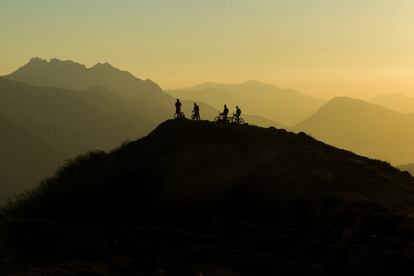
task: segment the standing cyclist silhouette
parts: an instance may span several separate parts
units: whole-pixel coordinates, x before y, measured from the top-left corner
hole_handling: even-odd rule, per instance
[[[199,105],[198,107],[197,103],[194,103],[193,114],[193,115],[192,119],[195,120],[200,120]]]
[[[225,121],[226,123],[228,116],[229,110],[225,104],[224,107],[223,113],[220,114],[223,116],[223,121]]]
[[[240,122],[241,110],[237,105],[236,107],[236,111],[235,116],[238,124]]]
[[[175,104],[176,112],[176,114],[175,112],[177,118],[182,117],[181,106],[182,105],[179,99],[178,98]]]

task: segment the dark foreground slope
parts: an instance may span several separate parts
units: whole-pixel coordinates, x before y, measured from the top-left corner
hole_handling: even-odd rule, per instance
[[[13,204],[5,212],[2,249],[4,270],[29,271],[34,275],[75,275],[70,273],[81,272],[93,275],[163,275],[163,270],[169,275],[282,275],[306,274],[347,275],[355,271],[370,274],[414,273],[413,254],[413,232],[411,215],[413,200],[413,178],[383,162],[371,160],[324,144],[303,134],[294,134],[275,129],[176,120],[165,122],[145,138],[122,146],[111,153],[97,152],[79,158],[58,171],[55,176],[41,184],[39,188]]]

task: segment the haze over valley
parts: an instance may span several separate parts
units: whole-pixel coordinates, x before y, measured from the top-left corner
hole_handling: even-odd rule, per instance
[[[403,0],[388,1],[218,0],[153,0],[23,1],[3,0],[0,7],[0,101],[0,276],[34,276],[241,275],[414,275],[414,54],[414,2]]]
[[[412,163],[414,159],[414,152],[411,146],[414,136],[414,113],[410,114],[410,102],[401,96],[379,96],[368,102],[356,99],[340,97],[327,101],[305,95],[290,89],[283,89],[257,81],[248,81],[238,84],[205,83],[194,87],[175,90],[164,90],[151,80],[142,80],[107,63],[100,63],[90,68],[76,62],[53,59],[49,61],[39,58],[33,58],[29,62],[10,74],[0,78],[0,115],[3,121],[3,128],[16,129],[12,132],[20,138],[4,136],[5,146],[11,153],[3,156],[2,164],[5,169],[3,175],[4,183],[1,188],[5,193],[3,198],[32,187],[43,178],[52,174],[55,169],[67,160],[90,150],[111,150],[125,141],[145,136],[161,122],[172,117],[173,111],[172,107],[176,98],[183,100],[184,113],[190,116],[193,102],[200,103],[202,119],[213,120],[226,103],[232,110],[237,104],[242,108],[244,117],[249,123],[265,127],[271,126],[305,132],[327,143],[397,165]],[[9,162],[9,154],[13,158],[20,157],[18,151],[10,150],[18,145],[22,149],[27,146],[27,142],[42,144],[45,161],[36,162],[31,159],[24,162]],[[37,153],[30,154],[31,158],[43,158],[36,146]]]

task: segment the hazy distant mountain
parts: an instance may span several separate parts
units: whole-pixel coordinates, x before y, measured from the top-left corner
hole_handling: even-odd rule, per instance
[[[247,123],[262,127],[274,127],[282,129],[290,129],[290,127],[288,126],[263,117],[255,115],[244,114],[242,116],[245,120]]]
[[[286,89],[282,89],[275,86],[255,81],[250,81],[239,84],[227,84],[207,83],[185,89],[167,90],[167,92],[177,97],[184,99],[192,99],[202,101],[222,111],[224,103],[234,110],[236,104],[240,106],[244,113],[258,115],[286,125],[292,125],[305,119],[323,105],[324,101],[309,96],[303,95],[295,91]]]
[[[175,99],[150,81],[141,81],[127,72],[118,70],[107,64],[95,66],[89,69],[74,62],[54,60],[48,62],[38,59],[32,59],[29,63],[5,78],[0,78],[0,116],[11,125],[23,130],[30,137],[36,138],[42,145],[35,148],[43,148],[44,155],[32,154],[36,161],[30,158],[25,162],[10,162],[7,170],[0,174],[1,185],[0,192],[19,191],[23,188],[33,186],[38,180],[52,172],[54,168],[66,159],[93,149],[110,150],[125,141],[145,135],[162,121],[173,116]],[[262,126],[281,126],[275,122],[256,116],[244,116],[248,122]],[[218,114],[218,110],[200,102],[202,119],[212,119]],[[194,101],[183,101],[183,109],[190,118]],[[2,139],[5,146],[20,139],[5,135]],[[36,173],[24,172],[31,163],[28,161],[33,161],[31,166]],[[44,156],[44,168],[37,169],[42,162],[41,156]],[[13,150],[17,154],[12,158],[20,158],[19,151]],[[54,159],[47,156],[59,156]],[[33,145],[34,141],[26,145]]]
[[[0,193],[4,194],[10,191],[20,191],[26,187],[31,187],[42,178],[48,176],[59,165],[65,160],[92,149],[110,150],[128,139],[134,139],[148,133],[156,123],[151,119],[140,115],[141,113],[136,107],[134,101],[120,97],[101,87],[94,87],[84,91],[75,91],[49,87],[37,87],[0,77],[0,116],[9,124],[3,127],[2,142],[1,147],[5,147],[7,154],[3,150],[0,158],[0,162],[6,165],[0,169],[0,177],[1,181]]]
[[[38,58],[33,58],[25,65],[6,77],[10,79],[38,86],[45,86],[84,91],[89,91],[91,101],[103,101],[105,97],[111,97],[106,99],[106,103],[101,106],[112,106],[115,101],[117,104],[117,108],[122,107],[126,109],[131,113],[152,122],[152,129],[161,122],[172,117],[175,111],[174,104],[175,100],[172,96],[165,92],[156,84],[148,79],[144,81],[134,76],[129,72],[120,70],[107,63],[103,64],[99,63],[92,67],[88,68],[81,64],[71,61],[63,61],[56,59],[52,59],[48,61]],[[284,126],[252,112],[248,112],[251,116],[243,114],[243,117],[250,123],[262,126],[275,126],[282,127]],[[211,120],[217,115],[218,111],[205,103],[198,101],[201,109],[202,118]],[[183,109],[189,119],[191,115],[191,111],[193,107],[193,101],[198,99],[189,96],[183,103]],[[98,89],[98,94],[107,89],[106,95],[98,95],[98,100],[93,97],[97,94],[92,92]]]
[[[244,125],[217,124],[204,121],[168,120],[145,137],[127,144],[110,153],[96,152],[81,156],[59,170],[56,176],[50,179],[3,211],[1,226],[0,244],[6,244],[11,250],[2,250],[3,264],[0,268],[0,275],[272,275],[414,275],[414,265],[412,259],[414,239],[413,235],[414,179],[384,162],[369,159],[322,143],[304,134],[296,134],[276,129],[267,129]]]
[[[386,95],[379,95],[370,100],[371,103],[377,104],[388,108],[401,113],[414,113],[414,97],[410,97],[405,95],[399,94],[390,94]]]
[[[410,163],[414,157],[414,149],[413,145],[414,137],[414,114],[401,114],[390,110],[384,107],[355,99],[342,97],[335,98],[329,102],[316,113],[295,127],[296,130],[304,131],[319,139],[330,144],[356,152],[367,156],[384,160],[398,164]]]
[[[125,96],[144,98],[150,96],[152,97],[160,95],[167,96],[158,85],[148,79],[145,81],[137,78],[128,72],[120,70],[107,63],[99,63],[92,67],[88,68],[81,64],[71,61],[64,61],[56,59],[52,59],[48,61],[38,58],[33,58],[25,65],[6,77],[15,80],[38,86],[49,86],[77,90],[84,90],[96,85],[101,85],[120,95]]]
[[[104,89],[95,88],[87,91],[75,91],[53,88],[37,87],[22,83],[0,78],[0,115],[14,124],[25,129],[30,133],[60,152],[70,156],[92,149],[110,149],[127,139],[135,138],[146,134],[152,127],[152,122],[131,112],[132,108],[127,105],[127,101]]]
[[[35,184],[46,176],[52,174],[63,159],[63,157],[45,143],[41,141],[23,129],[8,122],[3,118],[0,117],[0,138],[1,136],[0,149],[0,204],[4,202],[5,198],[17,192],[21,192],[22,190],[32,188]]]
[[[101,87],[94,87],[83,92],[57,89],[36,87],[0,78],[0,115],[15,123],[13,124],[0,117],[0,206],[6,199],[14,194],[33,187],[41,180],[52,175],[58,166],[62,165],[64,161],[77,155],[94,149],[109,150],[119,146],[122,142],[145,135],[153,128],[153,122],[140,117],[136,114],[135,103],[115,95]],[[204,104],[200,104],[203,117],[213,118],[217,115],[218,111]],[[257,123],[264,126],[278,125],[273,122],[260,118],[254,118]],[[185,110],[189,116],[192,103],[184,102]]]
[[[160,122],[170,117],[169,109],[172,109],[173,98],[162,90],[157,84],[148,79],[144,81],[134,76],[126,71],[122,71],[114,67],[107,63],[103,64],[99,63],[88,69],[84,65],[71,61],[63,61],[56,59],[52,59],[48,62],[39,58],[33,58],[25,65],[6,77],[7,78],[37,86],[44,86],[61,88],[82,91],[97,86],[104,87],[109,90],[115,95],[135,101],[135,108],[141,115],[146,116],[155,122],[154,127]]]

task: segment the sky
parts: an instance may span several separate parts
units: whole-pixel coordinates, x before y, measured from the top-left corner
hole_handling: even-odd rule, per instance
[[[8,74],[27,62],[31,57],[52,58],[77,61],[90,67],[98,62],[108,62],[141,78],[154,80],[164,89],[185,87],[205,82],[235,83],[253,79],[300,91],[305,94],[323,98],[342,96],[369,98],[379,94],[397,93],[414,96],[414,1],[410,0],[249,0],[33,0],[0,0],[0,75]]]

